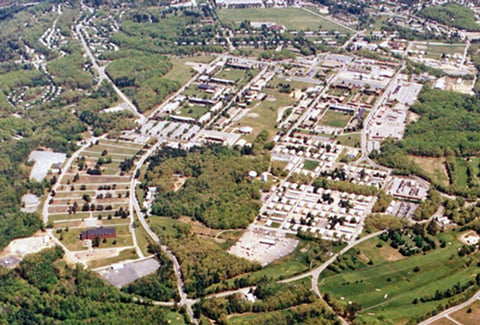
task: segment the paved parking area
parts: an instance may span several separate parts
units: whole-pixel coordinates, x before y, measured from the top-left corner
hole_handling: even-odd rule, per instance
[[[156,271],[160,266],[159,262],[154,258],[149,258],[140,261],[121,263],[110,266],[99,271],[98,272],[103,278],[113,285],[119,288],[131,283],[140,278]]]

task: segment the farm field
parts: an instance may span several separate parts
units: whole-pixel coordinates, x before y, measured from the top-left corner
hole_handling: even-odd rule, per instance
[[[248,20],[253,22],[258,21],[262,21],[275,22],[276,24],[283,25],[290,30],[319,30],[346,32],[345,28],[339,25],[299,8],[249,8],[247,9],[224,9],[218,10],[218,15],[220,20],[229,21],[233,21],[239,24],[244,20]]]
[[[373,265],[366,265],[354,271],[348,269],[339,274],[335,274],[331,271],[324,273],[320,285],[321,293],[328,293],[336,299],[347,302],[351,301],[360,304],[362,308],[358,316],[367,323],[377,319],[391,319],[394,323],[403,324],[410,319],[423,315],[435,309],[439,305],[447,302],[449,298],[433,301],[413,303],[414,299],[419,299],[423,296],[434,295],[436,290],[445,291],[458,283],[464,284],[469,280],[475,279],[478,270],[475,266],[467,267],[479,258],[480,253],[477,252],[467,257],[459,257],[457,253],[462,244],[456,239],[458,232],[439,233],[438,237],[448,243],[445,248],[438,248],[423,255],[417,255],[406,258],[395,252],[377,248],[376,244],[381,240],[375,238],[359,246],[360,256],[372,261]],[[420,270],[413,271],[417,265]]]
[[[342,128],[346,126],[352,117],[352,115],[330,110],[328,110],[324,115],[321,121],[320,120],[320,124],[339,128]]]

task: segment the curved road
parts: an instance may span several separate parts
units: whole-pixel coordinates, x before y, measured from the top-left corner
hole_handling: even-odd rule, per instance
[[[463,303],[456,306],[450,308],[430,318],[419,323],[418,325],[426,325],[431,324],[441,319],[441,318],[446,317],[450,314],[459,310],[469,305],[479,299],[480,299],[480,290],[479,290],[468,300]]]
[[[103,80],[108,80],[119,97],[127,104],[130,111],[134,114],[142,121],[146,120],[145,116],[139,112],[137,108],[125,94],[119,89],[105,72],[105,66],[100,67],[97,62],[89,47],[82,30],[83,26],[83,21],[79,21],[75,26],[75,31],[81,43],[84,50],[91,62],[93,67],[98,74],[99,78],[98,85]],[[82,1],[82,9],[86,8],[91,12],[94,10],[84,5]]]
[[[142,212],[135,194],[136,182],[135,176],[145,162],[162,143],[160,140],[146,152],[136,164],[133,174],[130,187],[130,210],[133,218],[133,209],[134,209],[142,226],[154,242],[158,244],[163,252],[169,256],[173,263],[175,275],[177,279],[177,287],[180,297],[179,306],[185,306],[190,320],[193,324],[198,324],[198,322],[194,317],[192,308],[191,308],[195,301],[188,299],[187,295],[184,288],[184,283],[179,262],[175,255],[169,250],[167,246],[161,244],[161,242],[157,235],[154,233],[146,222],[144,213]]]

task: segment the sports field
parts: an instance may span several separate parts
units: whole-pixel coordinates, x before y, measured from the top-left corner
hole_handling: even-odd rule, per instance
[[[253,22],[274,22],[279,25],[284,25],[289,30],[316,30],[333,31],[346,32],[347,30],[342,26],[334,23],[318,15],[313,14],[300,8],[249,8],[245,9],[224,9],[218,10],[218,17],[224,21],[232,21],[239,24],[246,20]]]
[[[336,111],[330,110],[328,110],[324,115],[321,121],[320,120],[320,124],[339,128],[344,128],[348,123],[352,117],[352,115]]]

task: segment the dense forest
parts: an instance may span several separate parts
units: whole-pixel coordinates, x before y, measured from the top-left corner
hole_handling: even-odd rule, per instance
[[[418,103],[411,108],[412,111],[420,115],[420,120],[408,126],[402,146],[408,152],[412,154],[426,156],[442,156],[446,155],[467,156],[477,155],[480,151],[480,100],[476,97],[452,92],[437,90],[427,90],[422,93],[419,98]]]
[[[179,261],[184,279],[185,287],[186,292],[193,296],[201,296],[205,294],[208,287],[214,284],[218,284],[241,274],[257,270],[261,267],[258,264],[247,261],[232,254],[227,253],[224,248],[212,240],[208,240],[195,234],[192,230],[190,224],[168,218],[162,218],[164,222],[160,225],[152,221],[151,228],[157,234],[161,241],[171,249]],[[153,282],[156,280],[150,276],[142,283]],[[162,282],[165,280],[157,278],[157,280]]]
[[[373,151],[370,156],[382,165],[393,167],[396,174],[416,174],[434,183],[437,188],[449,193],[472,197],[480,195],[480,187],[476,180],[477,175],[467,168],[465,177],[468,181],[462,185],[456,184],[458,159],[469,159],[476,156],[480,153],[480,99],[474,96],[465,95],[453,92],[427,89],[420,94],[418,102],[411,107],[412,111],[420,116],[419,120],[407,126],[404,139],[400,141],[389,140],[383,143],[381,152]],[[413,162],[408,155],[432,157],[446,157],[446,168],[449,175],[449,186],[436,182],[428,172]]]
[[[449,3],[442,6],[428,6],[423,9],[419,12],[420,16],[433,20],[446,25],[463,29],[470,31],[480,31],[480,25],[478,25],[476,21],[475,14],[471,9],[464,6],[453,3]]]
[[[124,288],[122,290],[129,293],[138,295],[159,301],[168,301],[172,299],[179,300],[176,284],[176,278],[174,272],[173,263],[167,255],[161,251],[160,246],[151,244],[149,248],[149,252],[155,254],[160,263],[160,267],[157,271],[141,278],[128,285]]]
[[[262,184],[249,178],[247,173],[252,170],[260,174],[268,169],[268,156],[243,155],[239,150],[214,145],[206,147],[193,148],[188,151],[165,148],[152,157],[143,187],[156,186],[159,192],[151,210],[155,215],[177,217],[184,215],[194,218],[213,228],[246,228],[257,214],[261,205],[260,198],[260,191]],[[175,189],[175,182],[183,180],[184,182],[180,189]]]
[[[227,317],[229,314],[258,313],[255,317],[256,321],[262,324],[269,323],[268,319],[274,315],[262,314],[277,310],[281,310],[276,317],[278,324],[301,324],[305,323],[320,324],[333,324],[336,319],[335,315],[326,309],[325,305],[317,300],[318,299],[308,286],[303,283],[280,284],[264,282],[266,283],[260,283],[252,293],[258,299],[254,302],[249,302],[240,294],[231,295],[225,298],[215,298],[206,300],[198,307],[202,313],[212,319],[224,324],[230,324]],[[309,306],[318,308],[317,313],[309,314],[297,313],[290,307],[301,306],[307,310]],[[317,318],[317,322],[313,321]]]
[[[69,267],[62,261],[63,251],[59,248],[52,248],[37,254],[29,256],[14,270],[0,269],[0,285],[2,289],[0,293],[0,323],[9,324],[116,324],[124,323],[129,324],[164,324],[168,322],[165,309],[137,303],[130,296],[107,284],[95,274],[79,267]]]
[[[165,74],[173,67],[166,57],[158,55],[144,55],[140,52],[137,56],[132,57],[132,52],[126,51],[125,57],[121,57],[111,62],[108,66],[106,71],[115,84],[123,90],[128,96],[132,98],[133,102],[138,108],[141,113],[149,109],[162,102],[170,93],[176,90],[180,87],[179,83],[161,77]]]

